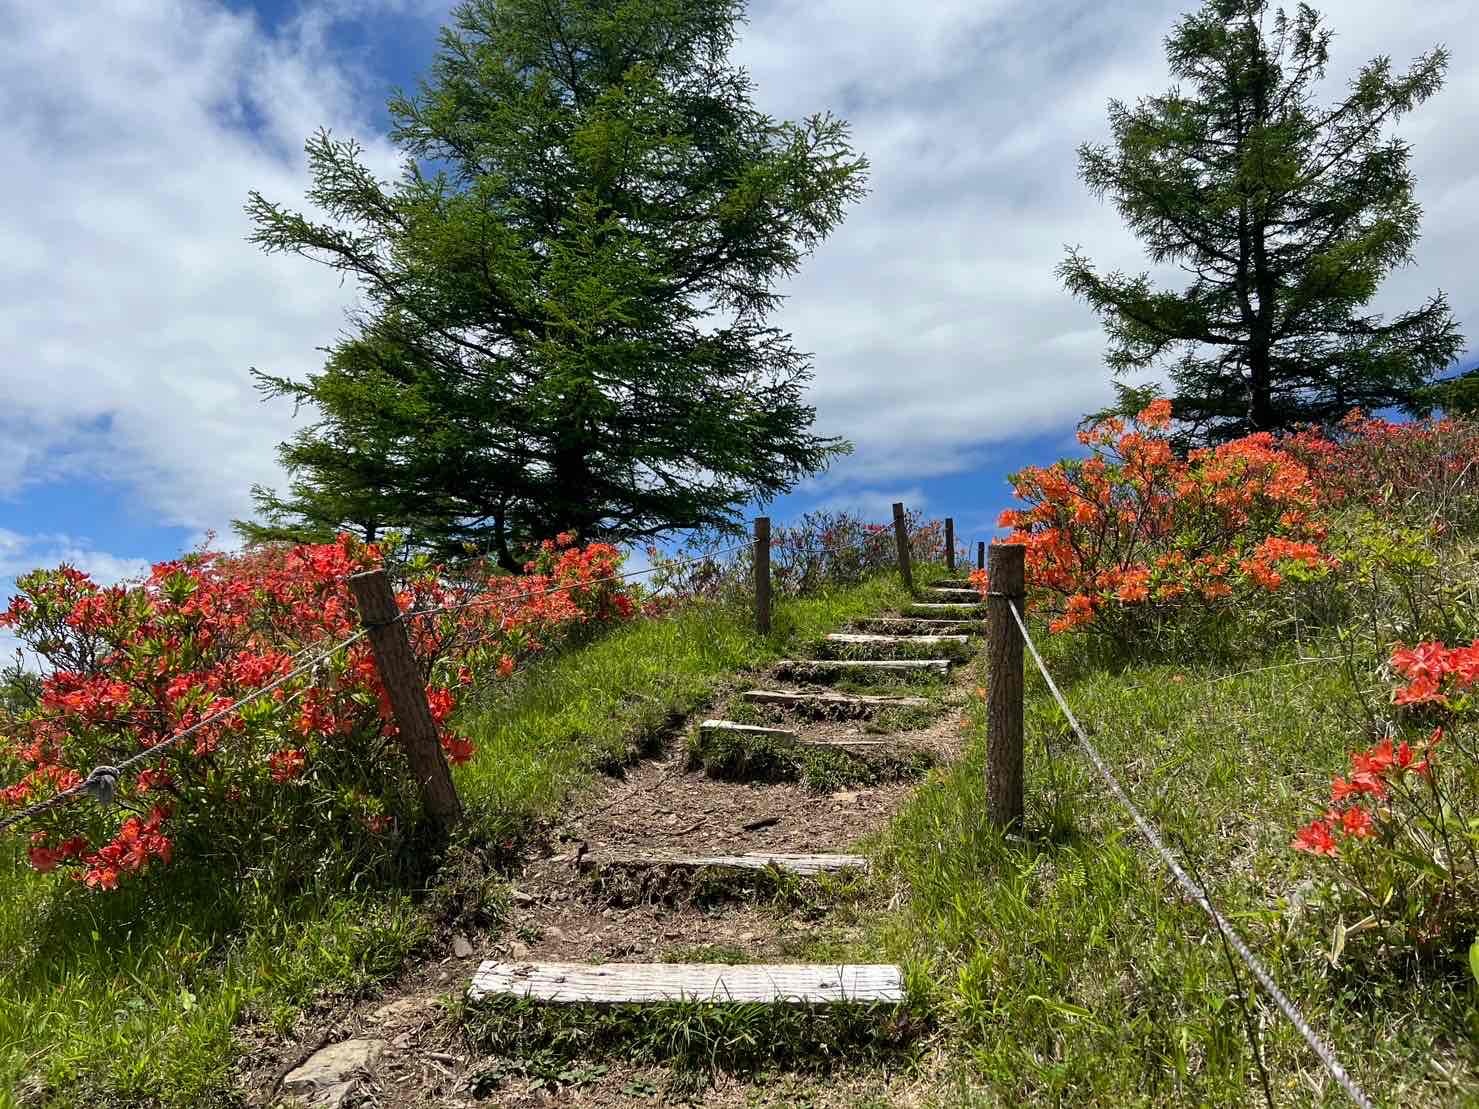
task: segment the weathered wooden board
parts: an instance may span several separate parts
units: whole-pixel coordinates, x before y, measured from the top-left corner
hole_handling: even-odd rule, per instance
[[[870,751],[899,748],[899,742],[891,739],[856,739],[852,738],[834,739],[808,738],[788,729],[762,727],[722,720],[706,720],[700,724],[700,735],[714,737],[723,736],[765,738],[791,743],[803,748]]]
[[[637,964],[515,963],[484,961],[473,976],[467,995],[472,1001],[501,996],[529,999],[550,1004],[586,1004],[607,1005],[697,1001],[709,1003],[831,1004],[900,1003],[906,998],[901,968],[886,964],[802,965]]]
[[[658,853],[638,853],[607,856],[592,860],[599,868],[666,868],[699,869],[713,867],[749,870],[763,870],[773,866],[782,871],[804,877],[849,870],[866,870],[869,862],[865,856],[844,854],[751,853],[732,855],[666,855]]]
[[[951,660],[941,659],[910,659],[906,660],[781,660],[775,664],[778,671],[830,671],[839,673],[851,670],[856,671],[932,671],[947,675]]]
[[[954,588],[943,588],[933,587],[921,591],[921,596],[926,596],[934,600],[962,603],[980,603],[981,597],[980,592],[973,588],[958,589]]]
[[[799,738],[795,730],[751,725],[726,720],[711,719],[700,722],[699,729],[700,736],[721,733],[743,737],[767,738],[783,741],[796,742]]]
[[[984,630],[984,622],[971,620],[899,616],[901,617],[878,617],[860,618],[852,621],[852,625],[861,631],[872,633],[913,635],[982,635]]]
[[[867,646],[886,646],[895,645],[902,646],[968,648],[969,636],[963,634],[947,635],[906,635],[859,633],[832,633],[825,636],[826,642],[842,645]]]
[[[771,704],[792,707],[817,707],[843,709],[858,708],[923,707],[929,703],[925,698],[902,696],[876,696],[820,692],[805,692],[766,690],[743,691],[742,698],[753,703]]]
[[[913,602],[905,607],[904,614],[911,616],[917,615],[929,617],[950,616],[963,617],[984,614],[985,606],[981,603]]]

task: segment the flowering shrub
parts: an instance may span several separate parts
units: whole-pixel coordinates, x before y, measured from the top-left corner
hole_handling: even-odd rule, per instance
[[[1362,926],[1387,926],[1389,940],[1427,950],[1479,922],[1479,829],[1464,814],[1474,803],[1476,761],[1459,737],[1463,723],[1455,717],[1468,708],[1467,692],[1479,670],[1479,645],[1449,648],[1435,641],[1393,651],[1390,668],[1407,681],[1394,690],[1393,701],[1408,713],[1441,714],[1447,719],[1418,743],[1386,736],[1369,748],[1351,753],[1349,775],[1332,778],[1328,804],[1321,815],[1296,831],[1291,847],[1329,860],[1330,877],[1340,897],[1367,914]]]
[[[379,563],[381,552],[345,537],[333,545],[264,548],[233,556],[204,552],[157,565],[141,584],[102,588],[71,566],[28,574],[0,620],[49,665],[36,703],[0,715],[0,814],[76,785],[94,766],[115,763],[163,742],[268,685],[356,631],[358,623],[347,577]],[[118,783],[120,810],[83,801],[60,806],[35,820],[29,858],[38,871],[62,868],[91,887],[108,889],[181,853],[254,855],[255,842],[288,826],[301,847],[332,840],[341,850],[349,835],[368,856],[387,849],[381,839],[415,810],[394,721],[367,639],[361,638],[312,669],[163,749]],[[427,697],[445,757],[453,764],[469,760],[475,748],[450,724],[460,691],[480,674],[508,676],[520,660],[582,623],[624,619],[634,612],[633,600],[609,581],[621,559],[614,547],[562,538],[545,544],[524,577],[482,577],[456,584],[423,558],[408,564],[395,595],[427,682]]]
[[[1319,517],[1320,493],[1307,465],[1266,434],[1256,434],[1180,458],[1173,452],[1166,430],[1170,421],[1170,402],[1159,399],[1128,423],[1107,419],[1080,433],[1090,457],[1023,469],[1012,476],[1014,492],[1028,507],[1004,511],[999,524],[1014,529],[1005,541],[1025,545],[1028,586],[1050,613],[1053,632],[1090,627],[1120,639],[1135,635],[1160,616],[1194,610],[1213,615],[1243,599],[1327,575],[1337,561],[1321,547],[1327,533]],[[990,586],[979,570],[971,578],[984,593]]]
[[[1479,523],[1479,421],[1460,417],[1400,423],[1374,419],[1353,411],[1330,436],[1310,431],[1288,438],[1286,448],[1308,467],[1330,503],[1364,505],[1410,525],[1421,525],[1439,536],[1460,532],[1472,532]]]

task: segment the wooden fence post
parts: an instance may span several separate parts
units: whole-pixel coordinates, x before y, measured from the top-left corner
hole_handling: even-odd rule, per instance
[[[771,577],[770,564],[771,542],[769,517],[762,516],[754,520],[755,618],[757,632],[763,636],[771,632]]]
[[[983,540],[978,543],[977,569],[984,570],[986,567],[986,545]]]
[[[945,522],[946,569],[951,572],[955,572],[955,546],[954,523],[953,518],[947,517]]]
[[[1014,601],[1025,620],[1025,549],[1022,545],[993,544],[990,549],[989,586],[986,621],[987,681],[987,821],[1001,829],[1019,829],[1024,816],[1024,651],[1023,638],[1009,607]]]
[[[909,543],[903,502],[895,502],[892,507],[898,561],[900,573],[906,588],[912,593],[913,587]]]
[[[363,625],[367,628],[378,671],[389,698],[399,730],[399,738],[427,814],[441,834],[448,832],[461,816],[461,806],[439,743],[436,727],[427,701],[424,680],[386,572],[382,569],[354,574],[349,578]]]

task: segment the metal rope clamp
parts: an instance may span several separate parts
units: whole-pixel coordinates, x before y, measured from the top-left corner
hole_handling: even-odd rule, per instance
[[[99,766],[93,770],[83,784],[86,792],[101,804],[112,804],[115,799],[120,772],[116,766]]]

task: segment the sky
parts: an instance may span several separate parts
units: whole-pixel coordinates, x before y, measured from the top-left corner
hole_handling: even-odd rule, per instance
[[[380,177],[397,172],[383,104],[393,87],[411,88],[432,60],[446,0],[97,0],[86,5],[0,0],[0,144],[7,156],[0,206],[0,601],[20,571],[65,560],[111,582],[196,545],[250,511],[250,486],[281,482],[274,447],[300,425],[289,402],[262,403],[248,369],[304,376],[345,328],[356,290],[320,266],[253,248],[243,207],[249,190],[300,208],[307,181],[302,141],[321,125],[359,140]],[[1075,177],[1077,144],[1107,138],[1106,101],[1162,92],[1169,85],[1161,41],[1189,0],[1112,4],[1045,0],[754,0],[733,58],[753,74],[760,108],[792,120],[828,108],[851,122],[854,144],[872,163],[870,193],[790,283],[776,322],[814,356],[818,431],[848,437],[856,452],[769,507],[778,523],[814,507],[852,508],[882,520],[894,500],[955,521],[962,540],[988,539],[1009,496],[1007,473],[1072,451],[1075,422],[1111,395],[1098,319],[1061,289],[1053,269],[1073,244],[1108,269],[1145,269],[1137,243]],[[1479,335],[1479,295],[1471,255],[1479,236],[1479,25],[1464,0],[1405,5],[1356,0],[1322,7],[1336,32],[1329,85],[1335,94],[1363,61],[1385,52],[1400,66],[1441,41],[1454,55],[1445,89],[1398,129],[1410,141],[1424,223],[1415,263],[1388,278],[1373,307],[1399,311],[1443,288],[1466,335]]]

